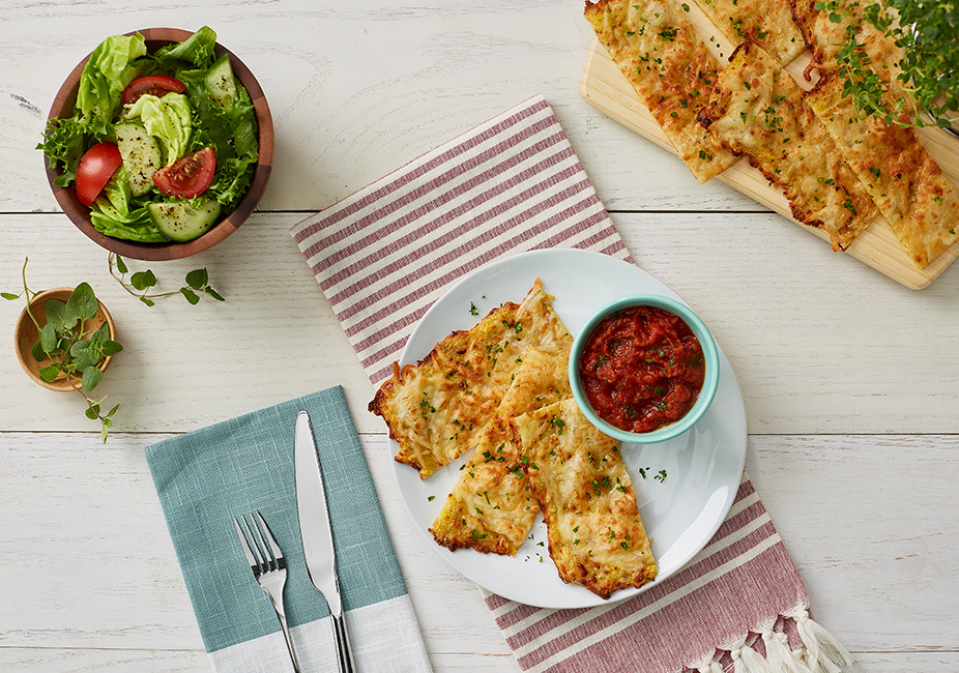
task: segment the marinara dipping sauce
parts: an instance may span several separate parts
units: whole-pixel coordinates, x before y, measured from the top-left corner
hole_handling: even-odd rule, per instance
[[[616,311],[605,318],[597,325],[586,342],[580,362],[580,374],[587,399],[597,416],[616,427],[634,433],[651,432],[679,420],[692,408],[703,386],[705,378],[705,357],[700,342],[686,322],[671,312],[653,306],[636,306]]]

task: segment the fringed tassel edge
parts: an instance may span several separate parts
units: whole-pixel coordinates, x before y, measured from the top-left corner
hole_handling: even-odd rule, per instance
[[[758,635],[750,636],[732,645],[716,651],[699,663],[690,665],[687,670],[702,673],[725,673],[731,669],[732,673],[845,673],[853,663],[853,657],[837,638],[810,617],[807,605],[801,605]],[[786,619],[793,621],[802,645],[796,648],[791,647],[786,633],[776,627],[784,628]],[[761,639],[765,653],[764,657],[755,647]]]

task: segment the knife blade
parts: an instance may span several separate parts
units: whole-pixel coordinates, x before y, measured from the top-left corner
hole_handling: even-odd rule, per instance
[[[335,641],[337,647],[339,670],[343,672],[353,672],[354,666],[344,616],[336,563],[334,541],[328,510],[321,464],[315,442],[309,414],[301,410],[296,419],[294,445],[295,490],[297,509],[304,554],[309,576],[314,586],[326,599],[333,621]]]

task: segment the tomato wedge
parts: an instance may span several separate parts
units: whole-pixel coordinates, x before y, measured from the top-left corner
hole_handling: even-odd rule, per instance
[[[185,85],[174,77],[160,74],[155,74],[141,77],[134,80],[122,91],[121,98],[123,104],[128,105],[133,103],[142,95],[149,94],[161,97],[171,92],[181,93],[185,92]]]
[[[207,147],[194,154],[181,158],[172,165],[162,169],[153,174],[154,183],[162,193],[168,196],[187,199],[193,198],[206,190],[212,181],[216,165],[215,153],[212,147]]]
[[[102,142],[90,148],[81,158],[78,165],[76,176],[76,190],[78,198],[83,205],[90,206],[122,163],[121,155],[116,144],[106,142]]]

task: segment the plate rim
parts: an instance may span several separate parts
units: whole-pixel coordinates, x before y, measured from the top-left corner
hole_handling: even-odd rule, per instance
[[[666,574],[660,573],[655,580],[640,587],[620,590],[605,600],[591,593],[584,594],[585,600],[576,605],[564,604],[536,603],[511,597],[501,590],[491,588],[455,563],[451,552],[436,543],[428,529],[421,529],[400,481],[404,472],[413,469],[394,460],[399,448],[395,439],[388,437],[394,482],[410,520],[438,556],[458,573],[486,591],[512,601],[524,603],[533,607],[550,609],[585,608],[613,605],[659,585],[686,567],[707,546],[726,519],[735,499],[745,470],[748,436],[744,401],[735,373],[720,344],[716,342],[721,364],[728,370],[732,389],[742,408],[742,416],[737,418],[737,430],[741,430],[742,446],[737,449],[736,483],[725,500],[720,514],[702,542]],[[442,309],[443,300],[457,292],[461,287],[474,281],[477,276],[496,273],[502,267],[521,263],[522,259],[533,257],[591,257],[604,263],[616,263],[628,266],[631,273],[635,273],[658,286],[659,291],[689,306],[681,296],[660,280],[634,263],[597,251],[578,248],[536,249],[497,258],[474,269],[447,287],[434,301],[413,328],[398,356],[399,367],[420,362],[428,353],[410,354],[409,345],[416,342],[418,333],[430,325],[433,314]]]

